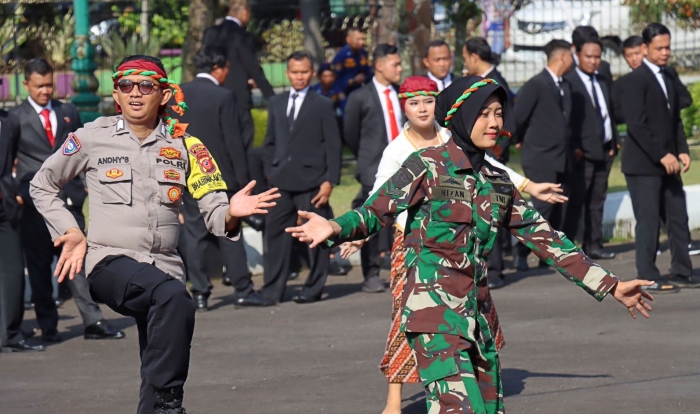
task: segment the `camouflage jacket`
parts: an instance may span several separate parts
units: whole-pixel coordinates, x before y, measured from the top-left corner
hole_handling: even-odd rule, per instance
[[[491,311],[486,278],[488,257],[496,241],[498,226],[506,227],[522,243],[526,244],[541,259],[600,301],[619,280],[608,271],[594,263],[564,235],[552,229],[536,210],[530,207],[514,187],[506,173],[486,164],[478,174],[472,168],[468,158],[452,140],[442,146],[424,149],[409,156],[399,171],[359,208],[335,219],[342,231],[333,243],[366,238],[391,222],[400,212],[409,211],[405,235],[405,260],[408,272],[402,300],[403,311],[401,328],[406,332],[437,333],[459,335],[471,340],[487,341],[493,336],[485,318]]]

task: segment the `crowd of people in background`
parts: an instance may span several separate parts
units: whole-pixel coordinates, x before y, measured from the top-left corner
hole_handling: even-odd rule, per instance
[[[300,304],[320,301],[328,274],[348,274],[335,258],[359,249],[364,280],[361,291],[375,294],[387,288],[380,274],[390,256],[394,264],[403,227],[385,228],[363,242],[344,246],[342,250],[310,249],[294,240],[284,229],[300,224],[299,210],[314,212],[327,219],[334,218],[329,200],[340,179],[342,148],[346,145],[356,160],[354,175],[361,188],[351,205],[359,208],[378,187],[377,177],[387,177],[401,165],[381,167],[398,155],[445,143],[449,137],[434,121],[434,96],[465,75],[494,79],[507,93],[504,127],[512,135],[500,154],[488,153],[489,161],[507,169],[510,151],[519,151],[524,177],[509,169],[518,190],[533,194],[532,205],[555,228],[580,244],[591,259],[612,259],[616,255],[603,246],[603,211],[614,161],[620,153],[636,219],[636,264],[639,277],[655,283],[643,289],[662,294],[700,285],[693,273],[689,255],[698,252],[690,236],[681,174],[690,168],[691,161],[679,111],[693,102],[675,70],[669,66],[671,33],[662,24],[652,23],[640,34],[623,41],[624,56],[632,72],[614,81],[609,64],[602,59],[603,45],[594,27],[578,26],[569,40],[556,39],[545,45],[546,67],[514,93],[497,68],[502,52],[509,47],[508,10],[491,9],[481,37],[468,38],[461,52],[465,69],[454,68],[454,54],[443,40],[432,40],[424,50],[425,76],[402,81],[402,60],[396,45],[379,44],[369,53],[365,47],[366,32],[357,26],[348,28],[346,44],[333,59],[314,70],[314,58],[306,51],[295,52],[286,60],[290,90],[276,95],[256,58],[255,41],[246,28],[252,16],[246,0],[233,0],[225,21],[207,30],[195,59],[196,79],[181,86],[191,110],[180,118],[189,125],[187,132],[199,138],[210,151],[227,186],[229,198],[254,178],[256,194],[278,187],[281,197],[267,216],[254,215],[243,220],[251,227],[264,233],[264,285],[255,291],[242,237],[236,240],[210,235],[195,197],[182,194],[180,246],[197,311],[207,311],[212,288],[207,273],[207,243],[217,243],[224,263],[223,283],[232,287],[235,306],[267,307],[285,300],[285,284],[298,273],[298,260],[308,263],[309,273],[301,291],[291,299]],[[35,333],[20,330],[24,310],[33,308],[44,344],[62,341],[57,329],[59,304],[54,298],[51,266],[60,253],[29,194],[29,183],[45,161],[57,150],[72,145],[71,134],[83,126],[75,106],[53,99],[53,69],[44,59],[28,61],[24,75],[28,98],[9,112],[0,111],[0,195],[0,239],[2,243],[2,346],[4,351],[36,351],[44,348],[25,341]],[[92,298],[84,273],[66,282],[83,318],[85,339],[120,339],[125,334],[111,327]],[[518,271],[527,272],[529,249],[521,244],[514,250],[511,235],[502,231],[488,261],[488,286],[493,290],[506,285],[503,255],[512,254]],[[83,202],[87,196],[83,176],[66,183],[60,197],[84,231]],[[251,89],[258,88],[268,101],[268,120],[263,147],[253,148],[254,127]],[[669,235],[672,257],[671,275],[662,275],[655,264],[662,224]],[[414,108],[406,109],[407,94],[419,91],[428,95]],[[23,303],[25,267],[31,284],[31,302]],[[397,267],[392,265],[391,287],[395,298],[402,285],[393,282]],[[397,399],[390,393],[386,413],[395,412]],[[617,127],[626,123],[627,137],[623,143]],[[398,383],[413,378],[415,373],[400,376]]]

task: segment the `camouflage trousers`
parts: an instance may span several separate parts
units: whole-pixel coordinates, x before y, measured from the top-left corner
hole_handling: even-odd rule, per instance
[[[425,389],[428,414],[504,414],[504,409],[499,360],[494,341],[490,340],[486,343],[473,342],[456,335],[419,333],[406,333],[411,348],[415,351],[419,373]]]

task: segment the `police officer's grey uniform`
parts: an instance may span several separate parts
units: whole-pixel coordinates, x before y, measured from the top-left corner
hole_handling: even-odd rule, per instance
[[[197,200],[208,229],[215,235],[236,240],[240,234],[226,234],[225,219],[228,202],[220,172],[203,144],[193,137],[173,138],[162,123],[142,142],[132,132],[127,122],[119,116],[100,118],[69,136],[63,147],[47,160],[31,182],[31,195],[38,210],[44,217],[54,240],[78,224],[57,194],[66,182],[81,173],[85,173],[89,197],[88,250],[85,267],[93,296],[121,314],[136,317],[142,361],[142,384],[138,414],[153,413],[155,401],[168,395],[169,389],[176,396],[187,378],[190,344],[194,327],[194,304],[184,285],[184,266],[177,252],[179,208],[183,191],[190,191]]]

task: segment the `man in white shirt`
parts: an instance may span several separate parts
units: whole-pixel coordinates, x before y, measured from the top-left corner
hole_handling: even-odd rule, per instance
[[[610,85],[605,77],[599,76],[598,71],[601,63],[602,43],[596,36],[585,39],[575,46],[578,65],[563,77],[571,84],[572,98],[572,113],[570,124],[573,140],[576,146],[583,154],[583,159],[576,164],[575,171],[577,179],[567,207],[567,218],[573,228],[578,228],[582,210],[584,218],[583,239],[583,248],[587,255],[595,260],[615,258],[615,253],[603,251],[602,234],[603,209],[607,193],[608,176],[618,149],[619,138],[612,111],[610,92]]]
[[[379,44],[373,53],[374,76],[372,81],[351,93],[346,104],[344,123],[344,140],[356,157],[357,161],[355,176],[362,186],[360,191],[353,202],[353,208],[363,204],[368,197],[373,186],[378,166],[385,148],[402,131],[403,121],[398,99],[396,86],[401,80],[401,60],[396,47],[386,44]],[[385,289],[379,275],[381,256],[380,251],[391,249],[391,229],[387,227],[387,231],[371,238],[363,247],[361,253],[364,281],[363,292],[380,292]]]
[[[24,85],[29,95],[26,101],[11,110],[19,120],[19,136],[15,145],[17,152],[17,178],[19,182],[19,199],[23,205],[19,223],[21,244],[26,260],[26,266],[32,291],[32,299],[44,342],[53,343],[62,341],[57,329],[58,315],[56,303],[53,298],[52,272],[51,268],[54,256],[60,253],[60,249],[55,248],[43,218],[36,209],[29,195],[29,182],[47,158],[62,146],[70,134],[82,126],[77,109],[71,104],[52,99],[54,90],[53,69],[45,59],[33,59],[26,64]],[[101,311],[90,295],[86,277],[80,273],[74,279],[67,282],[83,320],[86,339],[116,339],[124,337],[124,333],[114,329],[104,320]],[[79,176],[67,183],[59,195],[81,226],[85,228],[82,206],[86,196],[85,185]]]
[[[433,40],[426,45],[425,52],[425,56],[423,59],[423,63],[428,70],[426,77],[436,82],[439,91],[441,91],[450,85],[454,79],[450,71],[453,61],[453,56],[447,43],[442,40]]]

